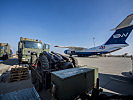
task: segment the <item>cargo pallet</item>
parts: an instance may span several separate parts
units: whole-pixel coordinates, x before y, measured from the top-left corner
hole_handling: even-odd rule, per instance
[[[18,81],[23,80],[27,80],[28,78],[29,73],[28,72],[28,68],[24,67],[20,67],[18,68],[12,68],[10,72],[10,78],[9,82]]]

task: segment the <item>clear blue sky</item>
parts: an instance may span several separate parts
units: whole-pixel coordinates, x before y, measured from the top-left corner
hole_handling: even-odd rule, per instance
[[[0,42],[6,42],[10,44],[11,48],[14,52],[17,51],[18,42],[20,38],[21,37],[25,37],[34,39],[38,39],[51,44],[51,50],[62,53],[64,49],[59,48],[55,48],[52,46],[59,45],[70,46],[93,47],[93,39],[91,38],[95,37],[95,41],[96,45],[99,45],[105,43],[113,33],[114,32],[109,30],[115,27],[128,15],[133,13],[133,0],[0,0]],[[123,49],[117,52],[115,52],[116,54],[121,53],[130,52],[128,53],[133,54],[133,32],[132,32],[127,40],[127,42],[130,46]]]

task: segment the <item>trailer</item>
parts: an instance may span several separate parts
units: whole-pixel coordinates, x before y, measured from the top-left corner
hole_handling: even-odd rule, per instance
[[[46,89],[50,88],[51,84],[51,72],[56,71],[62,70],[70,68],[73,68],[77,66],[77,60],[75,58],[71,57],[66,57],[60,54],[56,53],[53,52],[49,53],[45,51],[41,53],[40,52],[40,56],[38,58],[35,52],[31,53],[31,60],[30,68],[31,70],[32,82],[34,85],[37,91],[40,91],[42,88],[43,87]],[[36,61],[35,59],[33,63],[32,61],[33,61],[32,59],[35,58],[36,58]]]
[[[90,68],[84,67],[79,67],[78,64],[77,60],[73,57],[67,57],[57,53],[52,52],[50,53],[44,51],[44,52],[40,54],[39,58],[36,59],[36,63],[32,63],[32,61],[30,65],[32,82],[34,84],[35,88],[38,92],[41,91],[43,90],[41,89],[50,90],[51,92],[51,96],[59,100],[68,100],[72,99],[72,100],[78,97],[87,91],[91,91],[94,87],[96,85],[96,81],[98,77],[98,69],[96,68],[88,67]],[[34,57],[36,54],[37,53],[33,53],[31,55],[31,60],[33,55]]]

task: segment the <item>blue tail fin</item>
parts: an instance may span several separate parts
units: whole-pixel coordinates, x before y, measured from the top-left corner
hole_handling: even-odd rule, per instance
[[[130,26],[123,28],[119,29],[118,28],[115,32],[105,44],[105,45],[112,44],[128,44],[125,42],[127,38],[130,34],[133,28],[133,25]]]

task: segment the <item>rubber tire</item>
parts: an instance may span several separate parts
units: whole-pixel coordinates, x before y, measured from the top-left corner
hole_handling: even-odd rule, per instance
[[[21,59],[18,58],[18,63],[20,66],[21,62]]]
[[[8,54],[7,56],[6,54],[6,61],[9,57]]]
[[[61,67],[61,69],[67,69],[75,67],[74,66],[71,62],[68,62],[64,63]]]
[[[76,67],[78,66],[78,60],[77,59],[73,57],[68,57],[73,60],[72,61],[72,62],[75,68]]]
[[[44,55],[42,53],[39,57],[38,63],[38,67],[36,67],[40,69],[38,70],[43,70],[41,71],[46,70],[50,69],[48,58]]]
[[[44,70],[49,70],[50,68],[48,59],[44,54],[40,54],[38,62],[38,66],[37,64],[38,67],[37,68],[38,72],[42,75],[43,79],[43,85],[45,89],[46,89],[50,88],[51,84],[51,76],[49,75],[52,75],[48,72],[44,73]]]
[[[8,55],[7,54],[3,56],[3,60],[7,60],[8,59]]]

